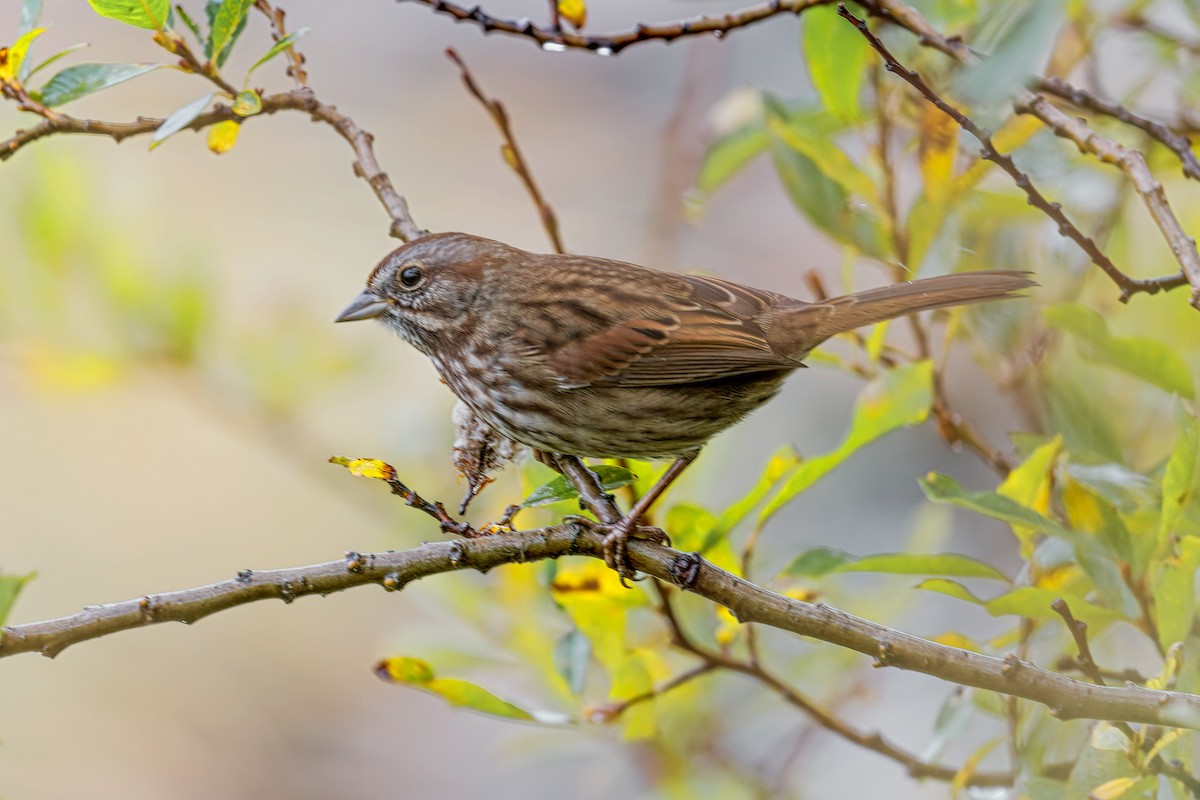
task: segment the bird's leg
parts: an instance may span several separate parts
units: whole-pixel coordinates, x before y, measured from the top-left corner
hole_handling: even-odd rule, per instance
[[[605,525],[604,554],[606,564],[618,572],[624,586],[627,579],[633,578],[634,571],[629,567],[627,547],[630,538],[641,538],[669,545],[670,541],[665,531],[655,527],[637,525],[638,521],[677,478],[698,456],[699,450],[680,457],[672,463],[654,485],[640,498],[626,515],[616,522]]]
[[[544,451],[535,451],[535,458],[568,478],[579,489],[581,506],[594,513],[602,523],[611,524],[618,522],[622,517],[616,505],[614,496],[605,492],[600,477],[586,466],[583,460],[575,456],[548,453]]]

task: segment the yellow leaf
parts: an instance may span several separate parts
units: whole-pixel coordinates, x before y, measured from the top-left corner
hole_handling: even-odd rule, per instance
[[[390,464],[374,459],[353,459],[342,456],[331,456],[328,462],[344,466],[353,476],[385,480],[393,480],[396,476],[396,471]]]
[[[24,358],[24,365],[33,379],[42,389],[72,392],[88,391],[110,386],[121,378],[123,370],[122,364],[113,357],[98,353],[74,353],[61,351],[50,347],[36,347]]]
[[[714,634],[714,641],[722,647],[726,647],[735,639],[741,628],[741,624],[728,608],[719,605],[714,608],[719,622]]]
[[[1000,153],[1008,153],[1024,144],[1043,127],[1041,121],[1029,115],[1020,115],[1012,118],[999,129],[992,137],[993,144]],[[996,166],[992,162],[981,159],[974,163],[954,180],[952,194],[964,193],[978,184],[989,171]]]
[[[0,48],[0,83],[17,83],[21,65],[32,41],[44,32],[46,28],[39,28],[30,31],[23,35],[10,48]]]
[[[1130,777],[1123,777],[1108,781],[1092,789],[1088,794],[1088,800],[1114,800],[1125,794],[1138,780],[1138,778]]]
[[[951,647],[976,652],[982,652],[980,645],[970,638],[960,633],[952,631],[948,631],[932,638],[931,641]]]
[[[214,154],[222,154],[232,149],[236,142],[241,125],[235,120],[227,120],[216,124],[209,130],[207,145]]]
[[[959,127],[955,121],[931,104],[926,104],[920,121],[919,140],[919,161],[925,187],[925,194],[931,201],[938,202],[945,199],[949,194],[950,184],[957,155]]]
[[[576,28],[581,28],[585,25],[587,17],[587,8],[584,0],[558,0],[557,5],[559,16],[567,21]]]

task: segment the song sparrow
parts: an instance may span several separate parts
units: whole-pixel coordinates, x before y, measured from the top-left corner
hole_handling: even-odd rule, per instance
[[[370,274],[366,288],[336,319],[340,322],[378,317],[429,358],[450,388],[476,415],[502,435],[546,453],[585,457],[677,458],[656,487],[608,532],[609,563],[624,571],[623,545],[639,518],[709,439],[770,399],[809,351],[835,334],[917,311],[1008,297],[1035,284],[1022,273],[994,271],[934,277],[811,303],[717,278],[668,273],[597,257],[532,253],[463,232],[425,236],[390,253]]]

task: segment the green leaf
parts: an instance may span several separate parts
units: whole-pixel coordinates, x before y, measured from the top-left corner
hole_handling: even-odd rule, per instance
[[[849,432],[840,445],[835,450],[802,462],[760,513],[760,524],[775,514],[778,510],[835,468],[856,451],[898,428],[920,424],[926,420],[932,400],[932,362],[925,360],[893,369],[867,385],[859,394]]]
[[[1164,650],[1176,642],[1184,642],[1192,628],[1196,602],[1195,581],[1196,572],[1200,564],[1200,539],[1188,535],[1179,542],[1179,555],[1165,558],[1151,587],[1153,592],[1159,641]]]
[[[524,508],[538,506],[579,497],[579,491],[562,474],[553,480],[534,490],[520,505]],[[590,467],[591,471],[599,477],[604,490],[609,491],[633,483],[637,477],[628,469],[614,465],[603,464]]]
[[[262,111],[262,99],[258,92],[252,89],[247,89],[238,93],[232,104],[232,109],[235,114],[244,117],[255,115]]]
[[[921,488],[929,499],[935,502],[951,504],[1007,523],[1017,528],[1029,528],[1045,534],[1075,541],[1077,537],[1055,521],[1000,494],[984,491],[966,491],[950,477],[936,473],[931,473],[920,481]]]
[[[829,548],[816,548],[799,555],[785,571],[788,575],[810,577],[831,573],[865,572],[872,573],[985,578],[1008,582],[1008,578],[994,567],[971,557],[949,553],[930,554],[908,553],[886,553],[857,557]]]
[[[809,158],[826,177],[840,185],[846,193],[874,205],[878,194],[873,180],[860,169],[843,150],[838,147],[823,125],[816,125],[811,115],[793,115],[785,117],[777,113],[770,113],[767,123],[772,134],[778,137],[797,152]]]
[[[503,718],[531,721],[536,719],[534,715],[497,697],[485,689],[466,681],[448,678],[437,678],[432,668],[427,662],[411,657],[395,657],[380,662],[376,669],[377,675],[386,681],[412,686],[440,697],[453,706],[463,707],[486,714]]]
[[[1158,536],[1160,545],[1173,530],[1194,494],[1197,481],[1198,448],[1200,448],[1200,422],[1179,403],[1176,409],[1176,439],[1172,454],[1167,462],[1162,481],[1162,508]]]
[[[136,27],[148,29],[161,29],[169,14],[169,0],[88,0],[93,9],[101,15]]]
[[[40,71],[66,56],[91,45],[87,43],[77,43],[50,56],[30,69],[28,60],[24,61],[22,65],[22,73],[19,77],[22,83],[26,82]]]
[[[835,8],[831,5],[808,9],[803,18],[802,44],[810,78],[825,107],[838,118],[852,122],[858,121],[861,117],[858,99],[864,73],[871,52],[870,47],[855,27],[839,17]]]
[[[36,573],[32,572],[21,576],[7,575],[0,575],[0,626],[4,625],[17,598],[25,585],[35,577]]]
[[[187,28],[191,31],[197,42],[203,46],[207,46],[207,39],[203,34],[200,27],[182,5],[176,5],[175,9]]]
[[[1195,380],[1186,358],[1175,348],[1162,342],[1142,337],[1120,337],[1111,335],[1104,317],[1094,310],[1075,304],[1067,304],[1045,309],[1044,317],[1052,325],[1071,334],[1082,357],[1090,361],[1116,368],[1170,392],[1189,398],[1195,397]]]
[[[289,47],[297,40],[305,36],[310,32],[310,28],[304,27],[293,32],[277,42],[261,57],[248,69],[246,76],[248,81],[250,74],[261,66],[270,61]]]
[[[573,628],[558,640],[554,647],[553,658],[555,666],[566,682],[572,693],[578,696],[582,694],[585,686],[592,653],[590,640],[577,628]]]
[[[757,507],[777,484],[791,473],[802,461],[792,446],[788,445],[776,452],[768,461],[756,484],[742,497],[727,507],[720,515],[709,534],[708,539],[723,539]]]
[[[102,64],[90,63],[69,67],[56,74],[41,90],[39,94],[41,102],[48,107],[55,107],[134,78],[164,66],[160,64]]]
[[[179,109],[167,117],[151,137],[150,149],[153,150],[169,137],[182,130],[200,115],[207,107],[214,97],[214,93],[209,93]]]
[[[930,739],[921,754],[921,760],[930,763],[937,761],[950,743],[959,740],[966,732],[975,713],[975,708],[971,690],[960,687],[950,693],[939,709]]]
[[[818,577],[829,573],[841,566],[854,560],[854,556],[843,551],[828,547],[820,546],[805,551],[795,558],[784,570],[784,574],[795,577]]]
[[[778,175],[789,197],[800,211],[814,224],[839,242],[873,256],[887,260],[889,247],[882,222],[870,209],[851,202],[846,184],[861,185],[860,173],[840,175],[834,165],[815,160],[807,151],[832,152],[836,147],[818,144],[825,136],[806,129],[803,135],[792,129],[803,122],[795,115],[790,115],[778,100],[768,96],[763,98],[767,116],[768,146]],[[851,163],[843,154],[838,164]],[[803,148],[795,146],[802,142],[806,144]]]
[[[1100,606],[1068,593],[1030,586],[1018,588],[987,601],[983,604],[988,613],[994,616],[1013,615],[1034,619],[1061,619],[1051,606],[1055,600],[1062,599],[1067,601],[1074,616],[1088,624],[1091,629],[1098,630],[1101,626],[1122,619],[1120,614],[1108,608]]]
[[[1064,19],[1065,5],[1061,0],[1018,0],[1014,2],[993,5],[993,14],[989,22],[995,35],[987,38],[977,37],[971,44],[988,56],[963,71],[955,83],[956,94],[970,106],[993,106],[1009,101],[1024,88],[1030,78],[1042,70]]]
[[[977,597],[959,582],[943,578],[931,578],[917,584],[915,588],[940,593],[978,605],[983,605],[984,601]]]
[[[21,8],[18,34],[22,36],[34,29],[41,14],[43,4],[42,0],[24,0]]]
[[[209,0],[206,10],[209,15],[211,34],[206,52],[209,58],[220,66],[224,64],[237,38],[245,27],[247,11],[254,0]]]

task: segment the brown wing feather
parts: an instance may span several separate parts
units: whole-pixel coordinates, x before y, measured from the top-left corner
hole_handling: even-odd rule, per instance
[[[618,322],[611,327],[559,347],[547,361],[559,375],[564,388],[578,388],[590,385],[641,387],[715,380],[757,372],[796,368],[803,365],[772,350],[755,318],[780,296],[713,278],[674,275],[684,281],[672,281],[672,291],[660,298],[660,313]]]

